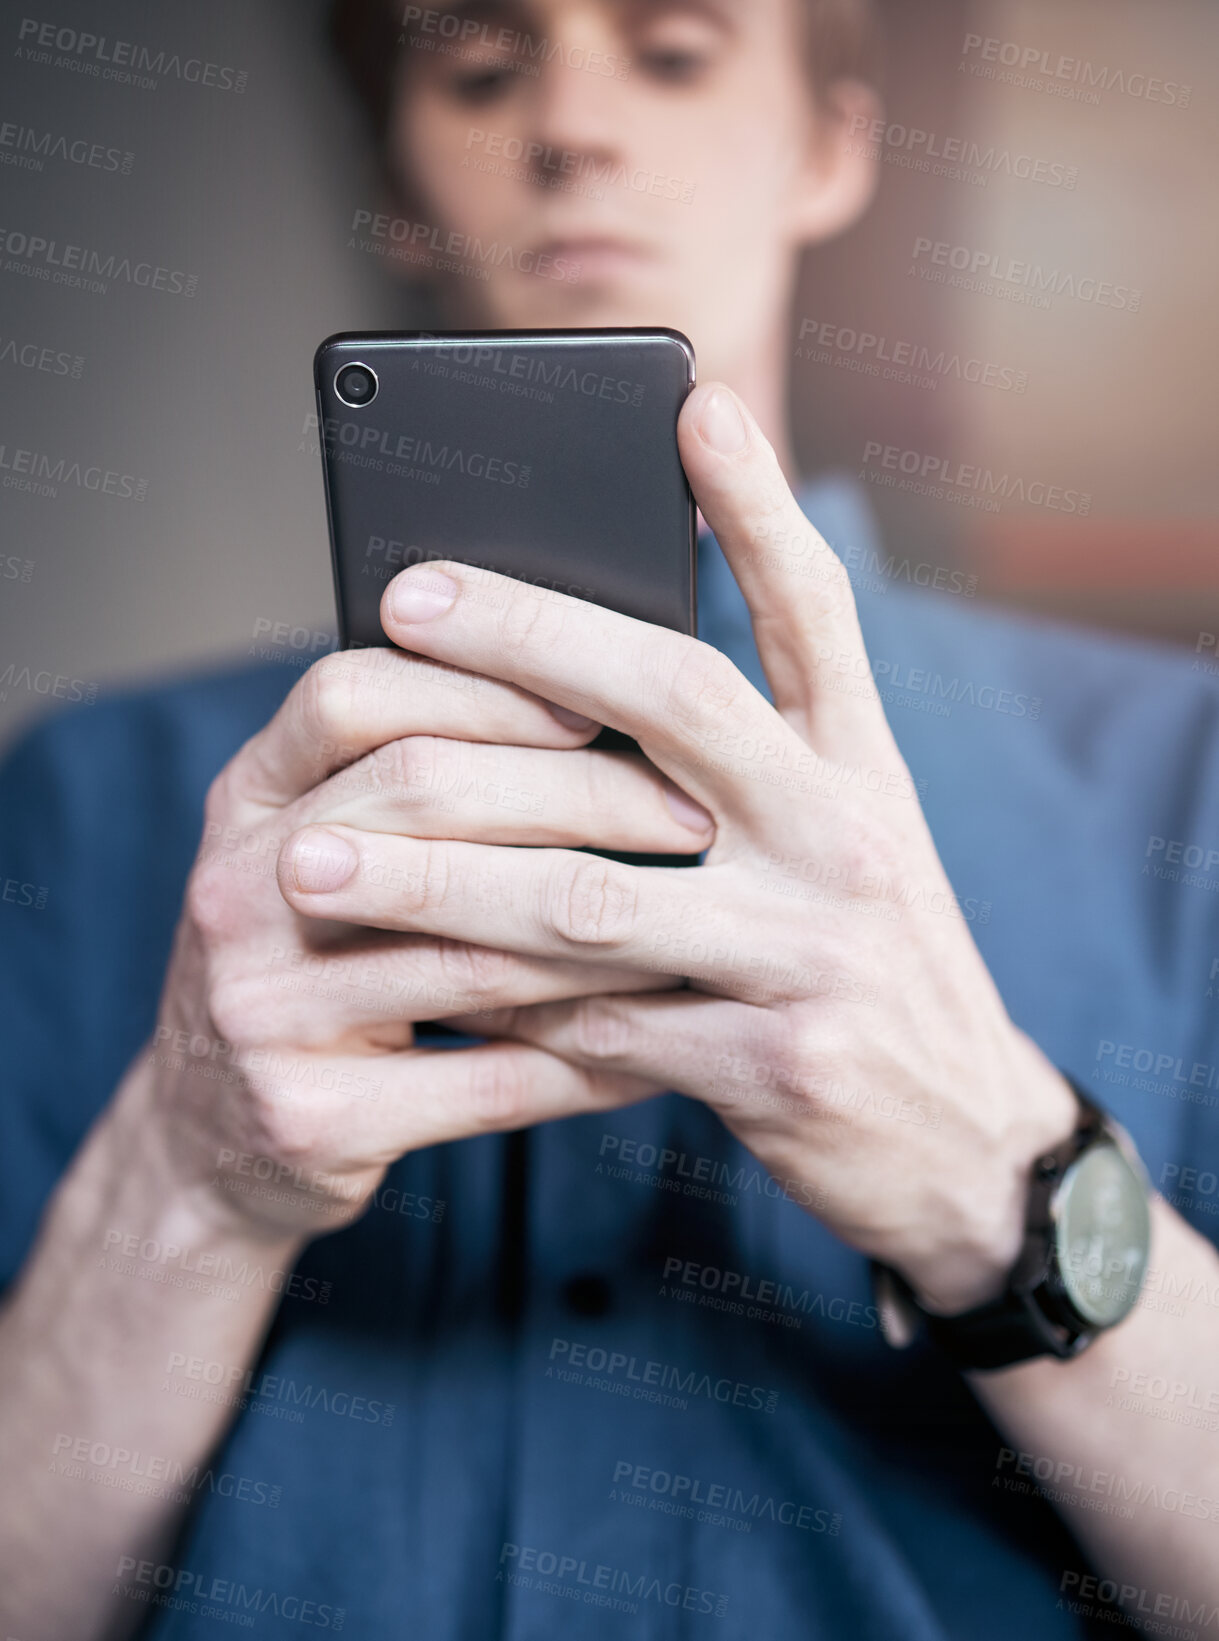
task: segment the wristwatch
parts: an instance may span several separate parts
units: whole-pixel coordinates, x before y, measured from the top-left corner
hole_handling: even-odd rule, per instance
[[[1150,1247],[1150,1189],[1147,1174],[1126,1131],[1067,1076],[1079,1106],[1079,1118],[1068,1140],[1036,1160],[1031,1172],[1024,1242],[1001,1297],[953,1317],[924,1311],[901,1273],[876,1261],[872,1265],[873,1284],[883,1336],[894,1348],[905,1348],[922,1332],[961,1369],[997,1369],[1042,1355],[1072,1358],[1130,1313],[1142,1288]]]

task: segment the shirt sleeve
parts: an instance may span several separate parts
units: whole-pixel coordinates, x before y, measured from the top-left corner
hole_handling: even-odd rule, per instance
[[[236,673],[172,684],[65,710],[27,732],[0,766],[0,1288],[10,1283],[27,1256],[45,1205],[95,1117],[109,1101],[136,1054],[152,1032],[186,878],[198,846],[204,796],[212,776],[275,707],[288,679]]]
[[[78,822],[63,763],[71,754],[57,722],[29,732],[0,769],[0,1037],[4,1066],[0,1114],[0,1283],[8,1285],[22,1263],[48,1196],[76,1147],[95,1106],[85,1073],[90,998],[85,957],[87,916],[80,900],[84,878]]]

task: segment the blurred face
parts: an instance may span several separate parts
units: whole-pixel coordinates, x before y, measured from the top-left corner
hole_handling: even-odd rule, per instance
[[[870,184],[861,162],[847,157],[840,130],[867,90],[846,85],[824,110],[812,107],[799,0],[535,0],[445,8],[438,0],[404,50],[393,142],[414,225],[430,230],[426,247],[402,252],[405,269],[440,280],[450,322],[486,328],[667,325],[690,335],[704,375],[733,376],[740,357],[785,319],[797,253],[803,245],[838,231],[864,207]]]

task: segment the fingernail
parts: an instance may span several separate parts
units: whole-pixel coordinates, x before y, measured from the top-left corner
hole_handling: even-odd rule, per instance
[[[703,405],[699,421],[700,433],[705,443],[721,454],[732,454],[742,449],[746,442],[747,429],[734,395],[725,389],[716,387]]]
[[[288,862],[295,888],[307,892],[330,892],[342,887],[353,875],[358,864],[358,855],[352,846],[343,838],[327,830],[317,829],[302,835],[294,845]]]
[[[422,622],[432,619],[451,607],[457,596],[459,589],[455,580],[442,572],[430,569],[421,571],[413,569],[398,576],[390,587],[388,604],[390,615],[396,620],[404,622]]]
[[[713,819],[709,812],[674,785],[666,781],[664,787],[664,794],[668,805],[675,818],[682,824],[699,833],[705,833],[713,827]]]
[[[553,703],[548,703],[551,714],[564,726],[575,731],[584,731],[593,726],[596,720]]]

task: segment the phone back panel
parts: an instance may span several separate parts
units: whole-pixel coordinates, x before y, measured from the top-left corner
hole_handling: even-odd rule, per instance
[[[676,331],[588,331],[341,334],[318,347],[314,366],[341,638],[344,647],[385,645],[378,607],[385,586],[403,567],[431,559],[451,559],[480,566],[677,630],[696,633],[694,505],[678,455],[675,421],[695,377],[691,344]],[[357,409],[343,402],[335,388],[336,375],[353,362],[367,366],[378,378],[375,398]]]

